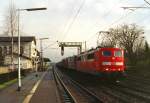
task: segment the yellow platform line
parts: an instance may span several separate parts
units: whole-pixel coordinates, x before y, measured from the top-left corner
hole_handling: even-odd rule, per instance
[[[42,80],[46,73],[46,71],[42,76],[34,86],[28,95],[27,95],[22,103],[29,103],[31,99],[37,88]]]

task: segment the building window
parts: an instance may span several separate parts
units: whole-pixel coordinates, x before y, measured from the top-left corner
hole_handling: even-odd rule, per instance
[[[8,53],[11,54],[12,52],[12,48],[13,47],[9,46]]]
[[[89,60],[90,59],[94,59],[94,53],[90,53],[92,54],[88,54],[87,59]]]
[[[21,46],[20,49],[20,54],[22,55],[24,53],[23,46]]]
[[[105,56],[112,56],[112,55],[111,51],[110,51],[104,50],[106,51],[102,51],[102,55]]]
[[[118,51],[115,51],[114,54],[115,57],[122,57],[122,53],[119,49]]]
[[[4,55],[8,54],[7,53],[7,47],[4,47]]]

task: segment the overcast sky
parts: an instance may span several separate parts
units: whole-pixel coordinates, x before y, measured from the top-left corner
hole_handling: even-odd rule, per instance
[[[149,20],[150,14],[150,9],[138,9],[134,11],[128,10],[124,10],[120,7],[125,6],[150,6],[142,0],[14,0],[14,2],[17,8],[26,8],[43,7],[47,7],[47,11],[41,11],[27,12],[25,11],[21,12],[20,23],[20,27],[23,32],[27,35],[35,35],[37,39],[40,38],[45,37],[49,37],[49,40],[47,40],[43,41],[44,55],[45,56],[50,58],[54,61],[58,61],[61,58],[71,55],[73,55],[77,53],[77,49],[75,48],[71,48],[65,49],[65,56],[61,57],[60,53],[60,49],[56,41],[72,41],[70,42],[77,41],[82,42],[87,41],[87,48],[96,47],[96,43],[97,33],[98,32],[102,30],[107,30],[111,27],[115,27],[121,24],[128,24],[135,23],[144,28],[147,41],[150,43],[150,38],[149,34],[150,30],[150,18]],[[6,12],[8,8],[10,0],[1,0],[0,7],[0,29],[2,33],[5,18]],[[146,0],[149,1],[150,3],[150,0]]]

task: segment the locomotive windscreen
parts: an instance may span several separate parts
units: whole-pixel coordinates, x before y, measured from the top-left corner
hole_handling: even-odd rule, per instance
[[[114,56],[117,57],[122,57],[122,51],[120,50],[118,50],[114,52]]]
[[[109,50],[105,51],[107,50],[103,51],[102,50],[102,55],[105,56],[112,56],[112,55],[111,51],[107,51]]]

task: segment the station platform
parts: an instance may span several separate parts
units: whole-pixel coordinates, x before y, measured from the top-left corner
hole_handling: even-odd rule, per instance
[[[0,90],[0,103],[61,103],[59,97],[59,96],[55,82],[53,77],[52,72],[53,71],[49,70],[45,72],[38,72],[38,76],[36,78],[35,73],[30,73],[29,75],[22,79],[22,84],[21,91],[17,91],[18,85],[18,83],[16,83],[2,90]]]

